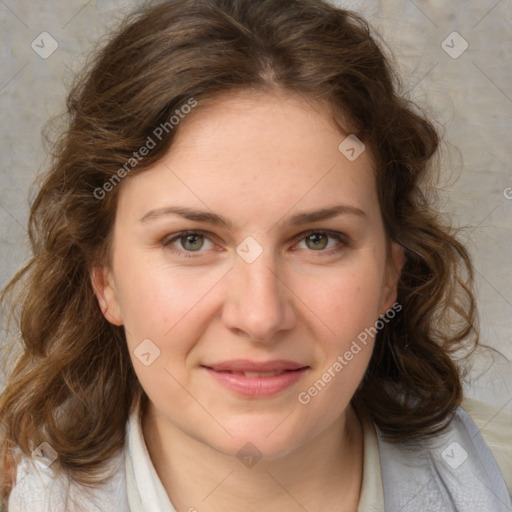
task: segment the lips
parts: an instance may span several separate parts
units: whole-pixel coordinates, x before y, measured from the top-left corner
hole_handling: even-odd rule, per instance
[[[289,371],[287,370],[282,370],[282,371],[260,372],[250,372],[246,371],[244,372],[240,372],[230,371],[229,373],[233,374],[234,375],[243,375],[244,377],[251,378],[261,377],[265,378],[277,376],[282,374],[286,371]]]
[[[277,360],[261,362],[240,359],[205,365],[202,366],[218,372],[223,372],[246,376],[247,377],[271,377],[282,374],[287,371],[295,371],[303,368],[307,368],[307,366],[293,361],[285,360]]]
[[[232,360],[202,366],[216,382],[237,395],[249,398],[261,398],[274,396],[297,383],[310,367],[293,361],[281,360],[262,362],[243,360]]]

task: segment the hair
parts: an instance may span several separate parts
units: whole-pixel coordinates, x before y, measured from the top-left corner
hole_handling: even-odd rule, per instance
[[[121,180],[153,166],[168,152],[179,126],[167,130],[145,158],[133,162],[134,152],[145,145],[157,127],[166,125],[175,111],[194,99],[199,106],[222,95],[247,90],[269,93],[281,90],[328,106],[337,125],[355,135],[373,150],[379,201],[387,237],[404,248],[405,260],[398,283],[398,298],[403,311],[379,331],[369,366],[353,400],[363,403],[375,423],[391,442],[425,439],[445,428],[462,399],[462,370],[455,357],[457,350],[477,346],[478,338],[471,259],[452,228],[435,212],[435,187],[430,186],[439,166],[436,156],[441,139],[432,121],[408,98],[385,47],[361,16],[319,0],[171,0],[151,4],[132,13],[92,57],[68,95],[66,128],[54,145],[51,166],[42,178],[30,211],[28,231],[33,256],[2,291],[2,302],[11,297],[10,313],[19,330],[13,341],[22,345],[0,400],[0,465],[3,469],[4,494],[8,494],[16,464],[15,448],[29,457],[33,447],[46,440],[58,453],[60,468],[84,485],[100,481],[100,469],[124,444],[125,425],[134,402],[144,396],[130,360],[123,327],[112,325],[103,316],[92,287],[90,273],[94,265],[109,263],[110,242]]]

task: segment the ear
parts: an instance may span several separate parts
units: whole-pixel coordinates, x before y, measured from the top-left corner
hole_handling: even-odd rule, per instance
[[[382,301],[384,310],[382,314],[389,310],[397,300],[397,290],[402,268],[405,262],[405,255],[403,247],[395,242],[391,242],[386,272],[386,278]]]
[[[117,292],[112,272],[108,267],[98,266],[93,268],[90,274],[93,288],[101,310],[106,319],[111,323],[119,326],[123,324],[119,304]]]

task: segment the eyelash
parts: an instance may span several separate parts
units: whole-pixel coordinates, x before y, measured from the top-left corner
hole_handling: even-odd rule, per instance
[[[315,234],[325,235],[338,241],[338,245],[329,249],[321,249],[317,251],[311,250],[309,252],[317,252],[321,255],[331,255],[336,253],[345,247],[349,247],[349,243],[347,237],[341,233],[324,230],[310,230],[303,233],[294,238],[299,242],[304,240],[309,236]],[[201,235],[214,243],[205,231],[199,230],[193,230],[180,232],[174,235],[170,238],[165,239],[162,243],[164,247],[186,258],[190,258],[199,257],[193,254],[205,252],[201,250],[195,251],[188,251],[174,247],[172,243],[185,237],[191,235]]]

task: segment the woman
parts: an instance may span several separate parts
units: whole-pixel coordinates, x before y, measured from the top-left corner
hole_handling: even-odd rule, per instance
[[[510,420],[501,414],[480,434],[487,405],[462,398],[462,370],[453,353],[478,345],[469,253],[432,211],[424,186],[430,180],[439,139],[431,123],[399,93],[399,82],[361,17],[318,0],[186,0],[162,2],[134,13],[93,60],[68,97],[69,125],[32,207],[29,229],[34,256],[5,292],[19,288],[22,352],[1,398],[3,487],[9,510],[233,511],[320,510],[510,510],[512,481],[510,474]]]

